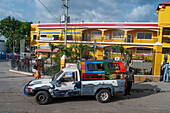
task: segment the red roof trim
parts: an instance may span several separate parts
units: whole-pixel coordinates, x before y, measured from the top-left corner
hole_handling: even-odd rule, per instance
[[[146,27],[158,27],[158,24],[155,24],[153,23],[154,24],[150,23],[149,24],[143,23],[145,24],[141,23],[137,24],[137,23],[122,24],[121,22],[120,24],[118,23],[114,24],[68,24],[68,27],[79,26],[79,27],[86,26],[124,26],[135,27],[139,26]],[[41,28],[42,26],[42,28],[45,27],[63,27],[66,25],[62,24],[41,24],[37,26]]]
[[[164,3],[162,3],[158,5],[157,9],[159,12],[160,7],[159,9],[159,5],[162,5],[162,8],[165,8],[165,5],[170,5],[170,1]]]
[[[170,4],[170,1],[166,2],[161,4],[168,5]]]

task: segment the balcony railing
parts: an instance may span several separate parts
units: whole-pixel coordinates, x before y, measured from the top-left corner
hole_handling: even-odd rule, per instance
[[[40,41],[41,40],[45,41],[54,40],[54,37],[40,37]]]

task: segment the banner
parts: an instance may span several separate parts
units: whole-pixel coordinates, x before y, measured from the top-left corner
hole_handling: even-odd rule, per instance
[[[66,68],[77,68],[77,64],[71,63],[66,63]],[[72,76],[72,73],[67,72],[66,75],[66,77],[68,77]]]

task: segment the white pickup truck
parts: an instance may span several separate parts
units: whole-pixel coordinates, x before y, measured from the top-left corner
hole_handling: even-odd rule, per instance
[[[81,76],[80,71],[76,68],[64,68],[54,76],[50,78],[46,78],[33,80],[31,81],[25,86],[24,91],[25,95],[30,96],[35,96],[35,99],[37,103],[41,105],[46,104],[50,102],[52,98],[59,97],[78,96],[83,96],[87,95],[96,96],[97,101],[103,103],[108,102],[111,98],[112,95],[117,92],[121,92],[124,91],[125,87],[125,79],[121,79],[107,80],[93,80],[85,81],[81,80]]]

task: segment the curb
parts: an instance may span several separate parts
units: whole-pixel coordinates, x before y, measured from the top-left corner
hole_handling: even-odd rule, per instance
[[[157,93],[166,92],[170,92],[170,90],[167,90],[159,88],[155,88],[151,89],[131,89],[132,92],[139,93],[143,92],[146,93]]]
[[[139,93],[157,93],[162,92],[160,88],[154,88],[152,89],[131,89],[132,92]]]
[[[9,69],[9,72],[12,72],[25,75],[33,76],[33,73],[26,72],[13,70],[11,69]]]
[[[9,73],[10,72],[21,74],[30,76],[34,76],[34,73],[25,72],[21,71],[17,71],[15,70],[9,69]],[[40,77],[42,78],[50,78],[51,76],[44,75],[42,76]]]

